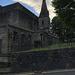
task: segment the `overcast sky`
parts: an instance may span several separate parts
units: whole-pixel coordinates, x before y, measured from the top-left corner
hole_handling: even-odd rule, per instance
[[[39,14],[41,10],[42,0],[0,0],[0,5],[4,6],[10,4],[17,2],[21,2],[20,3],[31,11],[38,16],[39,16]],[[49,9],[50,18],[52,19],[55,15],[55,13],[53,12],[55,12],[53,7],[52,6],[51,1],[53,0],[46,0],[48,11]]]

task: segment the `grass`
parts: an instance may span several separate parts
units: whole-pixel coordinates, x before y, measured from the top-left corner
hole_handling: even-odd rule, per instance
[[[31,51],[33,51],[36,50],[34,51],[43,50],[54,49],[58,48],[62,48],[71,47],[75,47],[75,43],[63,43],[59,44],[55,44],[47,47],[39,48],[32,49]]]
[[[60,48],[71,47],[75,47],[75,43],[63,43],[59,44],[51,45],[50,48]]]

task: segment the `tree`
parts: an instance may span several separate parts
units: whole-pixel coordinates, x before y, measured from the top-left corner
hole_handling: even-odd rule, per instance
[[[64,25],[65,25],[61,20],[60,17],[56,16],[58,17],[54,17],[52,20],[52,32],[57,34],[58,35],[60,40],[63,41],[64,41],[65,37],[64,33],[65,31]],[[65,27],[66,27],[67,26],[65,26]]]
[[[54,7],[55,7],[56,12],[57,16],[59,16],[60,18],[59,22],[60,22],[60,20],[63,21],[61,22],[62,23],[61,25],[63,24],[63,30],[65,30],[63,31],[65,35],[67,38],[71,39],[71,38],[75,37],[74,33],[75,34],[75,1],[74,0],[63,0],[63,1],[62,0],[54,0],[52,2]],[[64,23],[64,24],[63,23]]]

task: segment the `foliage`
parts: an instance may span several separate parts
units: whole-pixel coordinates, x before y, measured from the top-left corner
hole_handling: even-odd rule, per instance
[[[64,36],[64,30],[66,26],[64,27],[65,24],[61,21],[60,17],[56,16],[58,17],[54,17],[52,21],[52,32],[57,34],[59,36],[60,40],[63,40]]]
[[[55,26],[54,27],[58,26],[57,27],[63,26],[60,28],[59,28],[58,32],[62,31],[60,29],[62,28],[63,32],[61,32],[65,34],[64,38],[65,37],[68,38],[72,39],[71,38],[75,37],[75,1],[73,0],[53,0],[52,2],[54,7],[55,7],[56,12],[57,16],[58,17],[56,17],[52,20],[56,22],[53,22],[53,23]],[[58,36],[60,34],[59,32]],[[56,19],[57,19],[58,20],[56,20]],[[57,25],[55,25],[55,24],[56,24]],[[56,31],[56,33],[57,33],[57,32]]]

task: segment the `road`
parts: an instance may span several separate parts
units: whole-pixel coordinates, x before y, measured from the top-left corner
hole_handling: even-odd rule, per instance
[[[36,74],[32,73],[21,73],[17,74],[19,73],[15,74],[0,74],[1,75],[75,75],[75,71],[63,71],[59,72],[45,72]]]
[[[75,71],[70,71],[72,72],[62,72],[50,73],[38,74],[33,74],[36,75],[75,75]]]

